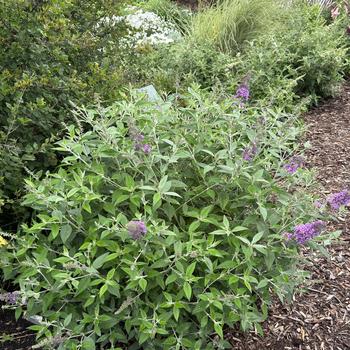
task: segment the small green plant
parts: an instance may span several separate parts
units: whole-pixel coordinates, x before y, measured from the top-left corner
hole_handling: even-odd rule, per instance
[[[289,190],[288,178],[299,178],[301,172],[290,176],[283,168],[283,158],[290,153],[300,130],[292,116],[277,117],[274,111],[251,108],[234,99],[218,103],[214,98],[196,88],[192,88],[187,95],[181,96],[181,106],[170,102],[149,103],[139,96],[103,109],[78,109],[74,112],[82,127],[70,126],[65,138],[57,144],[57,149],[65,155],[60,168],[40,181],[33,179],[27,181],[28,193],[23,204],[36,211],[36,218],[31,225],[25,225],[0,256],[4,278],[14,280],[27,300],[26,315],[42,315],[44,323],[30,327],[37,331],[39,337],[61,343],[59,349],[94,349],[96,345],[110,350],[122,344],[132,347],[150,349],[207,349],[230,346],[223,338],[223,328],[239,323],[244,331],[266,319],[271,290],[283,299],[290,294],[300,275],[297,269],[298,246],[284,237],[283,232],[312,218],[304,213],[316,213],[305,194]]]

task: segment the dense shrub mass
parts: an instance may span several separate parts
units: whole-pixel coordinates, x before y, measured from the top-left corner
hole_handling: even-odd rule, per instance
[[[239,326],[244,330],[254,327],[261,332],[259,323],[266,318],[271,295],[276,294],[283,300],[289,297],[303,275],[299,265],[298,250],[303,243],[322,251],[334,235],[324,235],[326,224],[321,215],[329,207],[336,210],[350,202],[347,190],[333,195],[319,208],[314,204],[312,173],[304,169],[297,142],[303,130],[297,114],[312,103],[334,94],[348,69],[349,19],[344,9],[330,13],[317,6],[305,6],[300,1],[282,7],[273,1],[225,1],[194,14],[167,0],[133,1],[94,0],[48,1],[14,0],[1,4],[0,37],[3,53],[0,57],[0,195],[0,266],[4,279],[19,290],[12,293],[0,293],[0,299],[16,308],[16,315],[37,316],[38,324],[33,326],[44,348],[74,349],[209,349],[230,347],[224,340],[224,328]],[[135,89],[147,84],[153,84],[162,96],[153,101],[137,93]]]
[[[238,67],[240,72],[250,72],[252,93],[255,98],[269,98],[273,104],[284,106],[293,105],[301,96],[309,99],[308,103],[317,101],[317,99],[333,96],[343,79],[344,71],[347,64],[347,45],[349,38],[339,34],[340,29],[337,23],[326,24],[326,20],[322,16],[319,8],[302,7],[293,11],[293,15],[289,16],[285,20],[286,29],[281,30],[263,35],[255,41],[251,42],[251,47],[242,58]]]
[[[1,115],[0,124],[1,164],[0,175],[4,182],[3,190],[8,198],[16,198],[19,194],[25,173],[24,167],[34,170],[57,165],[57,158],[50,148],[52,135],[57,135],[63,128],[62,122],[71,121],[70,101],[93,103],[97,96],[101,99],[115,99],[120,91],[122,79],[119,69],[104,61],[100,50],[111,35],[116,37],[117,33],[110,33],[102,38],[95,36],[91,29],[102,14],[117,11],[116,1],[90,1],[88,7],[85,1],[77,1],[50,3],[38,1],[10,1],[1,3],[0,36],[2,51],[0,58],[0,111]]]
[[[286,241],[282,232],[305,219],[305,211],[311,212],[307,201],[299,199],[300,194],[291,194],[275,182],[276,176],[283,182],[289,175],[283,168],[274,175],[273,170],[283,163],[281,157],[298,134],[287,114],[284,121],[277,122],[272,111],[264,111],[264,120],[260,120],[262,111],[253,109],[245,110],[226,102],[219,104],[198,90],[191,90],[182,100],[186,107],[179,108],[169,102],[150,105],[140,98],[115,104],[107,109],[76,112],[82,124],[91,126],[91,130],[85,133],[73,126],[69,127],[67,137],[58,143],[58,149],[65,154],[61,168],[38,183],[33,179],[27,181],[29,192],[23,203],[39,212],[34,224],[23,228],[14,250],[9,249],[6,258],[5,277],[15,279],[28,298],[26,309],[29,315],[41,314],[48,323],[37,328],[43,335],[49,329],[56,336],[67,338],[64,349],[74,348],[80,344],[85,350],[93,343],[115,346],[118,342],[140,344],[146,348],[212,348],[206,337],[213,332],[223,336],[223,327],[240,322],[244,330],[266,317],[271,288],[283,299],[296,283],[297,245]]]

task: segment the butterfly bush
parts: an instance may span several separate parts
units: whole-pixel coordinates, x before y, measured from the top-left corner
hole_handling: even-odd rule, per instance
[[[20,291],[13,291],[15,292],[11,292],[1,293],[0,296],[0,301],[2,301],[8,304],[15,304],[20,300],[21,296],[21,295]]]
[[[143,143],[144,139],[144,135],[134,126],[130,126],[132,127],[129,127],[129,134],[131,139],[134,143],[134,149],[137,151],[142,151],[147,155],[151,153],[152,148],[150,144],[147,144]]]
[[[173,349],[178,344],[181,349],[213,349],[212,338],[224,348],[224,328],[240,326],[245,330],[256,327],[266,318],[271,295],[277,293],[281,299],[292,292],[295,282],[302,274],[295,266],[299,245],[285,243],[280,234],[284,227],[292,227],[293,222],[311,222],[307,197],[302,193],[290,193],[283,183],[275,178],[281,160],[278,151],[295,140],[295,130],[291,130],[290,121],[276,121],[276,112],[257,108],[243,109],[232,105],[232,99],[218,101],[217,97],[196,87],[181,95],[181,105],[170,98],[166,101],[149,102],[144,95],[133,95],[126,101],[120,101],[107,108],[79,109],[73,113],[81,123],[88,126],[84,133],[75,125],[69,126],[65,138],[57,143],[57,150],[64,155],[60,167],[40,178],[27,179],[27,194],[23,203],[37,213],[33,222],[23,226],[10,245],[1,248],[0,267],[6,280],[19,280],[21,292],[29,299],[24,312],[30,317],[38,314],[44,319],[40,325],[39,342],[44,337],[65,337],[61,347],[67,349],[109,348],[113,346],[152,349]],[[297,226],[288,237],[302,244],[319,234],[323,228],[321,221]],[[266,120],[258,130],[252,128],[263,114]],[[257,153],[258,147],[269,150],[250,163]],[[144,157],[152,148],[152,157]]]
[[[127,33],[120,41],[120,45],[125,48],[135,49],[136,48],[149,45],[154,46],[165,44],[170,44],[181,39],[181,35],[179,31],[176,30],[175,26],[160,17],[155,13],[131,7],[127,9],[135,12],[124,16],[115,16],[105,17],[100,20],[96,26],[97,29],[105,27],[113,27],[117,25],[122,25],[126,27]]]

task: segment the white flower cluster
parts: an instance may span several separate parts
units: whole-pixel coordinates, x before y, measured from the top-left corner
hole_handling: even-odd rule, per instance
[[[114,26],[118,24],[124,24],[127,29],[127,35],[120,40],[121,45],[126,48],[135,48],[149,45],[154,46],[162,44],[169,44],[181,39],[181,34],[177,31],[173,25],[167,22],[156,14],[152,12],[145,12],[139,8],[134,13],[123,16],[117,16],[105,17],[100,20],[96,27],[98,28],[108,26]]]

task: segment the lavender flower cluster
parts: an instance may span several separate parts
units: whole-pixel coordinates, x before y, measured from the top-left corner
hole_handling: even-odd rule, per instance
[[[250,96],[250,93],[248,85],[246,83],[242,83],[238,88],[235,95],[235,98],[240,99],[243,101],[248,101]]]
[[[344,190],[343,191],[330,195],[327,199],[327,201],[333,210],[337,210],[342,206],[346,206],[350,204],[350,194],[348,191]]]
[[[255,142],[254,142],[250,145],[252,146],[246,147],[243,151],[243,152],[242,156],[243,160],[248,161],[252,161],[258,152],[258,148]]]
[[[147,232],[147,228],[144,222],[142,221],[131,221],[127,224],[127,228],[128,232],[133,239],[135,240],[139,239],[144,236]]]
[[[135,127],[130,127],[129,130],[130,137],[133,141],[135,150],[139,151],[143,151],[146,154],[150,154],[150,153],[152,149],[151,145],[143,143],[144,137],[144,135],[138,131]]]
[[[289,163],[288,163],[284,165],[284,169],[290,174],[294,174],[298,169],[304,165],[304,160],[302,157],[298,156],[295,156],[290,159]]]
[[[2,301],[8,304],[14,305],[15,304],[18,302],[21,295],[19,291],[15,291],[13,292],[8,292],[0,294],[0,301]]]
[[[313,222],[312,222],[295,226],[293,232],[291,233],[287,232],[283,235],[285,236],[287,240],[293,240],[293,239],[299,244],[304,244],[308,241],[321,234],[321,233],[325,228],[326,225],[324,221],[318,220]]]

